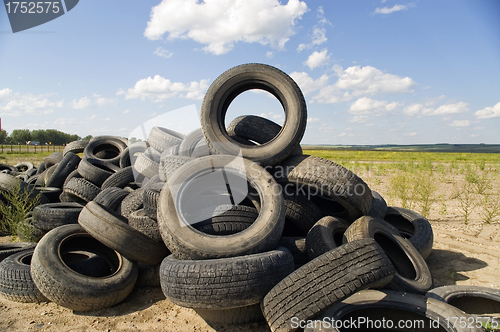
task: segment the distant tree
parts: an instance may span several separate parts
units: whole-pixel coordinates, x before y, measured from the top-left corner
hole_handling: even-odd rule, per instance
[[[31,134],[29,130],[30,129],[14,129],[10,135],[13,144],[26,144],[26,142],[31,140]]]
[[[83,140],[89,140],[94,136],[90,135],[88,135],[84,137]]]
[[[0,132],[0,144],[4,144],[7,143],[8,134],[7,131],[2,129]]]

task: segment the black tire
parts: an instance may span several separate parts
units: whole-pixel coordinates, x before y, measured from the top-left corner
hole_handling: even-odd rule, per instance
[[[147,236],[137,231],[127,224],[127,220],[121,216],[95,202],[89,202],[83,209],[79,216],[79,223],[83,228],[87,232],[103,244],[115,250],[127,258],[152,265],[159,264],[168,253],[163,243],[156,242]]]
[[[35,248],[36,244],[37,243],[29,242],[14,242],[10,243],[1,243],[0,246],[0,261],[2,261],[7,257],[16,253],[27,250]]]
[[[98,159],[85,158],[81,160],[78,166],[78,171],[81,176],[85,179],[99,187],[111,176],[121,168],[112,163],[103,161]]]
[[[388,207],[386,202],[384,198],[377,192],[372,190],[372,204],[369,211],[367,215],[370,216],[383,219],[385,217]]]
[[[220,236],[236,234],[237,233],[243,231],[252,225],[259,216],[259,212],[255,208],[241,205],[221,205],[216,208],[213,213],[211,218],[207,220],[193,225],[199,231],[207,234]]]
[[[116,187],[123,188],[135,180],[134,177],[132,166],[128,166],[126,167],[121,169],[117,171],[109,177],[102,183],[101,188],[103,190],[110,187]]]
[[[140,263],[138,265],[139,271],[135,287],[161,287],[160,278],[160,264],[155,265],[151,265]]]
[[[52,175],[57,168],[59,164],[60,163],[58,163],[49,167],[42,173],[43,177],[43,182],[37,182],[36,185],[45,186],[47,182],[51,179]]]
[[[33,214],[33,226],[43,231],[49,231],[57,227],[68,224],[78,224],[78,216],[84,206],[78,203],[50,203],[48,204],[43,204],[35,207]]]
[[[144,192],[143,201],[144,211],[144,215],[152,219],[157,220],[157,210],[158,200],[160,195],[160,191],[159,190],[151,189],[145,189]],[[163,188],[163,184],[158,184],[161,185]]]
[[[492,318],[500,313],[500,290],[486,287],[467,285],[449,285],[435,288],[427,292],[426,296],[449,304],[463,311],[468,314],[476,317],[483,316],[486,318],[490,317],[490,323]],[[500,323],[499,317],[496,317],[496,324]]]
[[[345,232],[350,225],[351,224],[342,219],[329,216],[327,216],[320,219],[310,230],[307,234],[306,239],[307,255],[311,260],[321,255],[342,245],[343,243],[343,237]]]
[[[83,153],[86,146],[88,145],[89,141],[87,140],[76,140],[78,141],[73,141],[67,144],[64,149],[63,151],[63,155],[65,155],[70,152],[77,154],[79,153]]]
[[[285,224],[285,230],[290,224],[290,228],[296,229],[301,236],[305,236],[317,221],[322,218],[322,214],[319,208],[305,196],[299,193],[295,190],[282,191],[285,202],[286,215]]]
[[[274,287],[265,297],[261,304],[261,308],[268,324],[273,332],[290,331],[294,330],[291,325],[292,319],[307,320],[312,318],[327,308],[341,301],[362,289],[381,287],[392,279],[395,270],[389,259],[380,246],[372,239],[361,239],[341,246],[316,258],[290,274]]]
[[[188,156],[166,155],[162,155],[160,160],[159,169],[159,173],[158,171],[159,176],[162,181],[167,181],[170,176],[179,168],[183,165],[193,160],[195,158]]]
[[[142,208],[143,208],[143,199],[144,189],[140,188],[133,191],[127,196],[124,198],[119,207],[117,210],[123,217],[128,218],[132,212],[133,212]]]
[[[128,147],[120,154],[120,158],[119,163],[120,168],[124,168],[128,167],[132,165],[130,154],[130,148]]]
[[[30,268],[31,259],[33,254],[34,248],[31,248],[11,255],[0,262],[0,295],[12,301],[26,303],[48,302],[48,300],[37,288],[31,277]]]
[[[34,165],[30,162],[21,162],[13,166],[17,171],[27,174],[34,169]]]
[[[59,197],[62,192],[62,188],[50,187],[34,187],[39,190],[42,196],[46,199],[48,203],[55,203],[59,202]]]
[[[218,309],[232,308],[258,304],[271,288],[293,271],[293,258],[290,252],[284,247],[280,247],[275,250],[263,253],[227,258],[203,260],[178,260],[170,256],[166,257],[161,264],[160,271],[161,286],[164,294],[172,303],[186,307],[193,308]]]
[[[67,194],[71,200],[75,202],[84,204],[93,200],[100,192],[100,188],[87,180],[82,178],[78,178],[74,177],[68,181],[66,185],[63,189],[63,193]]]
[[[431,274],[428,267],[423,258],[409,241],[401,236],[398,230],[384,220],[367,216],[363,216],[351,224],[344,234],[345,241],[350,242],[365,238],[370,238],[375,239],[385,252],[392,262],[396,270],[396,274],[392,280],[387,286],[391,289],[420,294],[424,294],[431,289],[433,284]]]
[[[180,144],[183,139],[184,139],[185,135],[169,129],[161,127],[153,127],[150,132],[148,136],[147,141],[149,145],[158,151],[162,152],[173,146]]]
[[[147,178],[151,178],[159,174],[159,170],[160,154],[156,151],[149,148],[146,151],[138,156],[133,165],[133,169],[138,173],[143,176]]]
[[[43,173],[43,172],[46,168],[44,162],[43,162],[41,163],[40,163],[37,169],[36,173],[37,175]]]
[[[58,151],[56,152],[54,152],[44,159],[44,163],[45,169],[47,169],[52,166],[60,162],[63,158],[63,153]]]
[[[65,180],[62,188],[66,187],[67,183],[73,178],[83,178],[78,171],[78,169],[76,169],[70,173],[66,178],[66,180]]]
[[[210,149],[205,139],[203,137],[197,144],[193,150],[192,154],[191,152],[191,157],[196,158],[197,158],[214,154]]]
[[[307,116],[306,102],[300,89],[293,79],[279,69],[264,64],[244,64],[230,69],[218,77],[210,86],[204,97],[201,109],[201,122],[203,133],[211,149],[221,154],[237,155],[241,152],[243,157],[265,165],[274,165],[288,157],[300,142],[305,132]],[[275,96],[283,105],[286,119],[283,128],[275,138],[264,144],[257,146],[250,146],[239,143],[232,139],[226,130],[225,121],[226,112],[231,102],[241,93],[251,89],[261,89],[269,92]]]
[[[259,303],[254,305],[246,306],[242,307],[225,309],[195,309],[196,313],[204,320],[210,325],[214,324],[235,325],[246,324],[264,321],[264,318]]]
[[[310,324],[316,324],[317,328],[305,328],[303,332],[337,332],[342,330],[323,323],[337,323],[337,327],[350,322],[372,322],[367,324],[357,324],[356,328],[365,331],[380,331],[373,326],[381,326],[384,320],[384,326],[393,326],[385,330],[404,331],[432,331],[436,330],[454,332],[474,332],[485,331],[479,326],[478,322],[457,308],[431,298],[427,298],[421,295],[392,291],[364,290],[355,294],[327,310]],[[398,324],[410,323],[412,327],[398,329]]]
[[[97,136],[92,138],[86,146],[84,150],[84,157],[89,158],[99,159],[106,162],[111,162],[111,163],[119,166],[120,156],[127,146],[125,142],[121,138],[113,136]]]
[[[25,182],[9,174],[0,173],[0,200],[5,200],[4,194],[9,195],[17,195],[26,194],[30,199],[34,200],[38,200],[38,203],[46,203],[46,199],[40,193],[33,185],[29,185]]]
[[[306,238],[300,237],[290,237],[282,236],[279,242],[279,245],[284,247],[288,249],[291,253],[294,259],[295,270],[296,269],[305,264],[309,262],[310,260],[307,254],[306,245]]]
[[[179,259],[200,259],[219,258],[250,254],[272,250],[278,243],[284,227],[285,211],[282,195],[275,195],[279,190],[279,186],[268,172],[260,166],[252,161],[231,156],[206,156],[194,160],[178,169],[170,178],[161,192],[158,207],[158,223],[163,240],[172,253]],[[243,231],[236,234],[225,236],[218,236],[206,234],[198,231],[190,224],[206,219],[191,220],[186,213],[197,211],[195,204],[199,204],[198,195],[200,189],[210,190],[212,186],[221,185],[225,188],[234,182],[238,183],[232,195],[237,197],[239,185],[247,189],[249,185],[257,191],[261,198],[262,205],[258,217],[250,227]],[[223,183],[203,183],[206,179],[210,179],[213,174],[224,176]],[[175,203],[172,197],[183,197]],[[245,198],[247,193],[243,193],[241,199]]]
[[[45,182],[45,187],[51,187],[62,188],[66,178],[71,172],[75,170],[80,162],[81,158],[77,155],[69,151],[58,164],[50,176]]]
[[[95,202],[108,208],[114,211],[118,208],[125,197],[129,195],[129,192],[121,188],[114,187],[110,187],[101,191],[94,199]]]
[[[371,190],[365,182],[350,170],[329,160],[317,157],[305,155],[299,156],[291,156],[281,163],[275,170],[274,175],[278,182],[285,182],[285,190],[287,185],[293,184],[299,190],[306,188],[308,194],[319,195],[341,204],[347,211],[349,217],[348,221],[355,220],[369,212],[372,202],[372,197]]]
[[[65,225],[52,230],[44,236],[37,246],[33,255],[31,266],[32,278],[39,290],[49,299],[61,306],[77,311],[88,311],[115,305],[125,299],[132,290],[137,277],[137,265],[94,239],[78,225]],[[112,268],[110,274],[104,277],[92,277],[78,273],[67,266],[64,260],[64,255],[76,251],[88,251],[106,259]]]
[[[0,164],[0,171],[4,171],[6,170],[12,172],[13,172],[17,171],[16,167],[15,167],[11,165],[4,164]]]
[[[157,242],[163,243],[158,226],[157,221],[153,219],[146,215],[144,209],[140,209],[131,213],[128,218],[128,224],[134,229],[138,231],[152,239]]]
[[[189,133],[182,141],[180,144],[178,154],[181,156],[191,156],[198,143],[202,140],[204,140],[204,137],[203,132],[201,128],[198,128]]]
[[[383,219],[398,229],[401,235],[405,238],[407,238],[418,251],[425,260],[431,253],[433,245],[433,232],[432,227],[428,220],[419,214],[408,209],[397,207],[389,207]]]

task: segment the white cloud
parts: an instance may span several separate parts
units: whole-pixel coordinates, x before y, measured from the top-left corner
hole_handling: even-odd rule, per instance
[[[388,103],[387,101],[382,101],[376,100],[366,97],[362,97],[355,101],[350,107],[349,112],[356,115],[380,115],[389,112],[393,110],[398,106],[397,102]]]
[[[94,93],[92,96],[94,97],[94,103],[99,107],[101,106],[105,106],[113,103],[117,101],[114,99],[106,98]]]
[[[471,134],[470,137],[475,138],[481,136],[478,134]]]
[[[312,79],[306,72],[294,72],[290,74],[290,75],[299,86],[304,94],[306,95],[312,92],[320,89],[326,85],[328,81],[329,77],[325,74],[316,80]]]
[[[360,115],[361,116],[356,116],[348,120],[348,122],[361,123],[362,123],[366,122],[369,118],[368,116]]]
[[[163,0],[160,4],[152,8],[150,19],[144,34],[149,39],[154,40],[161,39],[164,34],[168,34],[167,40],[182,39],[191,39],[199,43],[206,45],[203,49],[208,52],[218,55],[226,53],[232,49],[235,42],[259,43],[263,45],[270,45],[274,48],[281,50],[289,39],[295,33],[293,28],[297,19],[301,19],[302,15],[308,10],[306,3],[298,0],[289,0],[286,5],[281,5],[278,0],[235,1],[231,0]]]
[[[274,112],[271,112],[267,113],[263,113],[259,114],[259,116],[274,121],[279,124],[282,125],[284,124],[285,118],[284,114],[280,113],[281,114],[275,114]]]
[[[454,120],[450,125],[450,126],[455,127],[466,127],[470,126],[470,121],[468,120]]]
[[[154,75],[154,79],[150,77],[137,81],[134,87],[125,91],[121,89],[116,93],[119,95],[125,95],[125,99],[135,99],[139,98],[142,100],[148,98],[156,102],[159,102],[168,98],[177,97],[189,99],[202,99],[206,90],[208,87],[208,80],[202,80],[198,82],[194,81],[187,84],[177,82],[173,82],[158,75]]]
[[[70,107],[74,109],[87,109],[93,107],[99,107],[111,104],[115,102],[116,102],[116,100],[103,97],[98,94],[95,93],[91,96],[94,98],[93,102],[90,98],[86,96],[81,98],[77,100],[75,99],[70,103]]]
[[[164,58],[170,58],[173,54],[173,53],[167,50],[162,48],[163,47],[159,47],[155,50],[154,54]]]
[[[318,118],[308,118],[307,121],[307,123],[311,123],[310,124],[319,122],[322,121]]]
[[[43,94],[39,95],[25,94],[14,92],[9,88],[5,88],[0,91],[0,111],[6,112],[2,115],[13,116],[20,116],[23,114],[48,114],[53,113],[55,108],[61,108],[64,104],[64,100],[52,101],[46,98],[54,94]]]
[[[447,104],[442,105],[437,108],[426,107],[422,104],[418,103],[412,104],[404,108],[404,113],[408,115],[417,116],[425,116],[448,115],[461,113],[468,112],[467,103],[463,102],[457,102],[459,103]]]
[[[390,8],[388,7],[376,8],[373,14],[391,14],[391,13],[404,10],[404,11],[407,10],[412,7],[416,7],[414,3],[409,3],[411,4],[403,5],[397,4]]]
[[[271,51],[267,51],[266,53],[266,57],[268,58],[272,58],[274,55],[275,54]]]
[[[128,109],[122,112],[123,114],[127,114],[131,111]]]
[[[481,110],[476,111],[474,114],[478,119],[488,119],[500,117],[500,102],[495,105],[496,106],[491,107],[487,107]]]
[[[324,51],[318,52],[316,51],[311,54],[308,58],[308,60],[304,62],[304,65],[307,65],[311,70],[323,64],[327,61],[329,60],[329,55],[327,55],[327,49],[322,50]]]
[[[417,132],[411,132],[406,134],[403,136],[412,137],[417,136]]]
[[[311,42],[309,43],[302,43],[298,45],[297,51],[299,52],[305,49],[313,48],[313,46],[317,46],[327,42],[326,31],[325,25],[331,24],[326,18],[322,6],[319,6],[317,13],[317,22],[314,26],[312,31]]]
[[[75,109],[85,109],[90,107],[92,103],[92,101],[86,96],[78,100],[76,100],[76,99],[71,102],[71,107]]]

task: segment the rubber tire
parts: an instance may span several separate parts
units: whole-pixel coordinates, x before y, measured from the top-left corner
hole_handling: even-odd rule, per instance
[[[151,265],[140,263],[138,263],[139,271],[136,283],[135,282],[135,287],[141,288],[144,287],[161,287],[160,278],[160,264],[155,265]]]
[[[35,243],[39,241],[45,234],[47,233],[33,226],[32,223],[33,218],[32,217],[28,217],[23,221],[18,223],[17,230],[17,235],[20,240],[20,241],[27,242],[33,242]]]
[[[167,155],[162,155],[160,160],[159,169],[158,173],[161,180],[166,182],[170,176],[179,168],[183,165],[193,160],[194,158],[189,156]]]
[[[11,301],[17,302],[28,303],[48,302],[48,300],[38,289],[32,279],[30,271],[30,264],[34,249],[34,248],[12,254],[0,262],[0,295],[1,295]]]
[[[294,265],[296,269],[302,266],[310,261],[310,260],[307,254],[306,245],[306,238],[300,237],[292,237],[282,236],[279,242],[279,245],[285,247],[291,252],[294,259]]]
[[[86,146],[88,145],[89,141],[87,140],[76,140],[78,141],[73,141],[67,144],[64,149],[63,152],[63,156],[70,152],[77,154],[79,153],[83,153]]]
[[[211,219],[192,225],[199,231],[207,234],[220,236],[236,234],[237,233],[243,231],[252,225],[258,217],[259,213],[255,208],[239,205],[229,206],[231,205],[221,205],[215,209]]]
[[[63,158],[63,153],[59,151],[55,151],[57,152],[54,152],[44,159],[43,164],[44,162],[45,169],[47,169],[52,166],[60,162]]]
[[[155,153],[148,153],[144,152],[138,156],[134,163],[133,168],[137,173],[147,178],[151,178],[159,174],[159,169],[160,155]],[[150,147],[147,151],[150,150]]]
[[[62,189],[61,188],[51,187],[37,187],[35,186],[36,189],[38,189],[48,203],[56,203],[60,202],[59,199],[60,194],[62,193]]]
[[[283,195],[285,202],[286,215],[285,228],[287,228],[288,224],[298,231],[301,236],[306,236],[308,232],[318,220],[322,218],[322,214],[319,208],[311,201],[307,199],[307,197],[295,191],[292,192],[288,191],[283,191]]]
[[[144,190],[143,199],[144,215],[156,221],[157,219],[157,212],[158,200],[160,195],[160,191],[155,189],[146,189]],[[158,185],[163,187],[163,183]]]
[[[312,323],[320,323],[327,318],[329,322],[357,321],[361,317],[372,322],[392,321],[395,329],[397,326],[398,322],[403,320],[416,322],[417,321],[423,321],[426,327],[418,329],[418,331],[434,331],[429,326],[429,320],[440,322],[440,329],[451,332],[476,332],[485,331],[484,329],[473,326],[469,326],[471,322],[471,317],[460,310],[452,306],[442,302],[416,294],[393,291],[364,290],[355,294],[336,305],[328,309]],[[340,329],[324,327],[326,328],[306,328],[303,332],[336,332]],[[467,328],[461,327],[459,322],[466,322]],[[406,329],[403,331],[417,331],[416,326],[412,329]],[[374,329],[364,329],[365,330],[378,331]],[[358,316],[354,313],[358,311]],[[451,323],[456,321],[456,324]]]
[[[166,150],[172,146],[177,145],[181,143],[185,136],[185,135],[169,129],[155,126],[151,130],[148,136],[147,141],[149,145],[158,151],[162,152]]]
[[[121,188],[115,187],[110,187],[101,191],[94,199],[95,202],[108,208],[114,211],[119,207],[121,203],[129,194],[129,192]]]
[[[300,89],[290,76],[275,67],[256,63],[251,63],[233,67],[222,74],[211,84],[206,93],[201,108],[201,124],[204,135],[211,149],[219,154],[240,155],[246,158],[264,165],[275,165],[290,155],[296,146],[298,146],[304,134],[307,121],[307,111],[305,99]],[[283,128],[274,139],[264,144],[256,146],[250,146],[239,143],[232,139],[225,128],[225,119],[227,110],[231,102],[241,93],[251,89],[260,89],[270,92],[280,101],[284,108],[285,120]]]
[[[181,156],[186,156],[190,157],[192,154],[197,145],[200,141],[204,140],[204,137],[203,132],[201,128],[199,128],[192,131],[184,138],[180,144],[178,154]]]
[[[133,212],[142,208],[143,208],[143,199],[144,189],[140,188],[133,191],[127,196],[124,198],[119,207],[117,210],[123,217],[128,218],[132,212]]]
[[[204,259],[230,257],[234,256],[252,254],[271,250],[276,247],[283,230],[285,218],[285,211],[283,197],[274,193],[279,192],[279,186],[268,172],[256,163],[246,159],[236,159],[232,156],[223,156],[218,155],[198,158],[180,168],[174,172],[161,192],[158,207],[158,223],[163,240],[171,252],[179,259]],[[189,183],[196,183],[192,176],[212,173],[214,169],[224,169],[226,175],[231,174],[237,177],[244,177],[251,187],[257,190],[261,198],[262,205],[258,217],[250,227],[243,231],[236,234],[224,236],[216,236],[202,233],[178,218],[183,212],[174,204],[171,190],[180,184],[184,184],[178,193],[180,198],[189,187]]]
[[[29,242],[14,242],[10,243],[1,243],[0,246],[0,262],[11,255],[15,254],[16,253],[34,248],[35,248],[36,244],[37,243]]]
[[[325,253],[338,247],[343,244],[343,237],[345,232],[351,224],[342,219],[328,216],[322,218],[311,228],[306,237],[306,242],[307,254],[310,260],[311,260]]]
[[[372,202],[372,197],[371,190],[365,182],[350,170],[329,160],[317,157],[305,155],[291,156],[281,163],[279,167],[275,170],[274,175],[278,182],[292,183],[299,189],[307,185],[309,194],[313,190],[332,200],[341,204],[347,211],[350,220],[355,220],[369,212]]]
[[[137,264],[125,258],[101,244],[84,231],[80,225],[65,225],[52,230],[44,236],[35,249],[31,264],[31,271],[33,280],[38,288],[48,299],[61,306],[77,311],[86,311],[100,309],[114,305],[125,299],[132,290],[137,277]],[[72,270],[64,263],[61,257],[64,252],[72,250],[87,250],[101,255],[115,262],[116,272],[103,278],[96,278],[83,275]]]
[[[50,203],[48,204],[43,204],[36,207],[33,211],[33,226],[43,231],[49,231],[57,227],[68,224],[78,224],[78,217],[84,205],[77,203]]]
[[[258,304],[269,291],[280,281],[293,271],[293,258],[290,252],[284,247],[279,247],[275,250],[256,254],[228,258],[201,260],[178,260],[169,255],[163,261],[160,268],[160,277],[162,290],[164,294],[172,303],[191,308],[218,309],[232,308]]]
[[[144,209],[140,209],[131,213],[128,218],[128,222],[129,226],[147,236],[157,242],[163,243],[158,226],[157,221],[151,218],[146,215]]]
[[[89,202],[83,209],[79,216],[78,221],[82,228],[100,242],[118,252],[125,257],[140,262],[151,265],[159,264],[168,252],[163,243],[157,242],[128,225],[126,219],[110,210],[95,202]]]
[[[69,180],[66,185],[63,189],[63,193],[66,193],[75,202],[84,204],[91,201],[95,199],[95,198],[99,193],[101,191],[99,187],[87,180],[82,178],[77,178],[75,177]]]
[[[384,219],[385,216],[388,208],[387,204],[384,198],[377,192],[372,190],[372,204],[369,211],[367,215],[372,217]]]
[[[120,170],[120,168],[114,164],[97,159],[87,158],[81,160],[78,166],[78,171],[81,176],[85,179],[99,187],[111,176],[116,172]]]
[[[121,169],[117,171],[109,177],[102,183],[101,188],[103,190],[110,187],[116,187],[123,188],[135,180],[134,177],[133,170],[132,166],[128,166],[126,167]]]
[[[352,223],[344,234],[344,241],[350,242],[365,238],[370,238],[375,239],[384,250],[391,260],[396,270],[396,274],[392,280],[387,286],[391,289],[419,294],[424,294],[432,288],[433,284],[432,277],[428,267],[423,258],[409,241],[401,236],[399,232],[395,227],[383,220],[367,216],[365,216]]]
[[[433,232],[432,227],[428,220],[416,212],[408,209],[397,207],[389,207],[383,219],[398,229],[402,236],[408,239],[424,259],[427,259],[432,250],[433,244]]]
[[[262,311],[272,332],[292,331],[291,324],[292,317],[301,320],[309,320],[327,308],[341,301],[362,289],[381,287],[391,280],[395,271],[389,259],[380,246],[372,239],[361,239],[341,246],[316,258],[290,274],[275,286],[264,298],[261,304]]]
[[[111,162],[112,164],[119,165],[121,153],[126,149],[127,145],[121,138],[113,136],[97,136],[92,138],[86,146],[84,150],[84,157],[89,158],[99,159],[106,162]],[[105,153],[102,157],[98,157],[99,153],[104,151]],[[111,153],[107,152],[111,150]]]

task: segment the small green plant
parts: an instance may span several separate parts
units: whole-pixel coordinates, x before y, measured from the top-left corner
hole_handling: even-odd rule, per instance
[[[454,192],[451,198],[453,199],[457,199],[459,203],[459,207],[458,207],[464,218],[464,223],[467,224],[470,220],[471,215],[473,211],[477,206],[477,193],[473,183],[466,181],[462,181],[462,183],[456,187]]]
[[[445,196],[442,193],[439,197],[440,202],[441,204],[441,208],[439,213],[442,215],[446,215],[448,214],[446,202]]]
[[[412,198],[413,188],[413,184],[411,179],[410,174],[404,171],[398,171],[390,180],[391,187],[393,195],[401,200],[401,205],[403,208],[412,209],[414,204]]]
[[[413,198],[416,202],[416,204],[419,208],[419,211],[422,216],[429,218],[431,207],[435,199],[435,194],[438,188],[438,183],[437,185],[436,179],[432,172],[426,171],[419,171],[414,175],[413,180],[414,184],[413,187],[414,189]]]
[[[483,197],[481,204],[481,208],[480,213],[484,222],[489,224],[496,221],[500,216],[500,194],[490,194]]]

